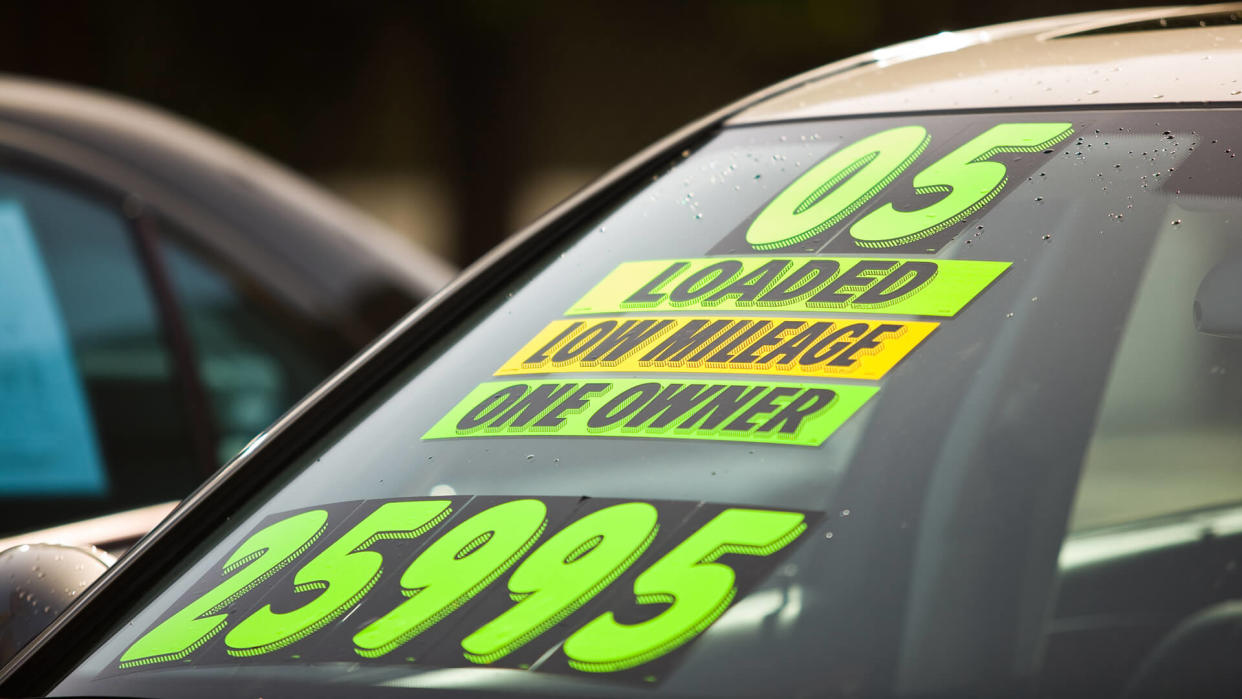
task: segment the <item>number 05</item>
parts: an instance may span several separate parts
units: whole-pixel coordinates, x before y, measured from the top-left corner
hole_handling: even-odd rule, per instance
[[[850,227],[850,235],[858,246],[872,248],[895,247],[927,237],[961,222],[993,200],[1007,184],[1006,165],[988,160],[1001,153],[1041,152],[1074,133],[1070,122],[1048,123],[1006,123],[992,127],[918,173],[913,179],[914,192],[921,195],[942,193],[946,195],[928,206],[912,211],[899,211],[889,202],[859,219]],[[930,140],[923,126],[904,126],[880,132],[842,148],[808,170],[765,207],[750,226],[745,237],[753,248],[763,250],[792,246],[826,230],[866,204],[921,155]]]

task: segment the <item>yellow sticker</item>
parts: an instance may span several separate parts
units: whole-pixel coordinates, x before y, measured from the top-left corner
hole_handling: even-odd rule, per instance
[[[666,371],[723,374],[757,374],[830,377],[872,380],[880,379],[939,325],[933,322],[817,318],[697,317],[646,317],[631,316],[552,321],[496,372],[496,376],[561,372],[598,371],[639,372]]]

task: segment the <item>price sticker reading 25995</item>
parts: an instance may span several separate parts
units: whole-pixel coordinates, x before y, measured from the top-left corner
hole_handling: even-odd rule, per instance
[[[575,497],[456,497],[342,502],[271,515],[196,584],[114,662],[110,673],[183,665],[301,664],[338,661],[439,667],[482,666],[609,677],[632,682],[659,682],[676,664],[688,645],[760,582],[823,515],[814,512],[675,501],[641,501]]]

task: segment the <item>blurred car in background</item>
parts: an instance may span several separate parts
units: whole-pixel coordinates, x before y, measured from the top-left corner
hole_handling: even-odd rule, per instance
[[[1097,697],[1242,696],[1242,161],[1241,6],[1080,14],[943,34],[844,60],[767,90],[688,127],[622,165],[467,271],[320,387],[190,497],[2,670],[0,693],[63,696],[568,696]]]
[[[122,514],[32,537],[123,548],[154,524],[180,499],[340,364],[453,276],[450,266],[299,177],[230,142],[154,109],[85,90],[5,77],[0,88],[0,549],[21,540],[16,534],[86,518]]]

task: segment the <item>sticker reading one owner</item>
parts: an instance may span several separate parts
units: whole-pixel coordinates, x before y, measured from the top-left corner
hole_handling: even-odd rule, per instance
[[[788,383],[653,381],[627,379],[610,381],[492,382],[480,384],[424,435],[422,439],[504,436],[585,436],[695,439],[818,446],[877,392],[879,387]]]

